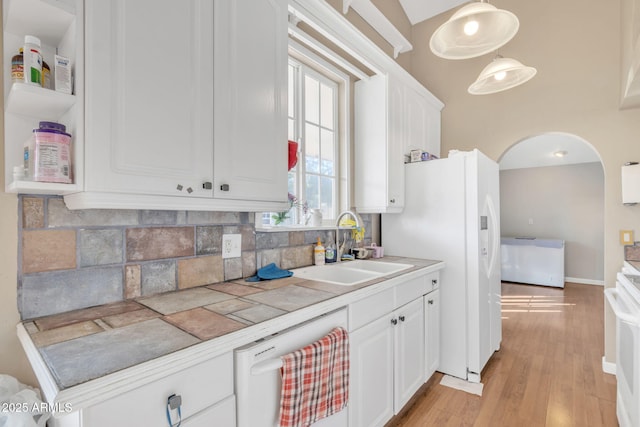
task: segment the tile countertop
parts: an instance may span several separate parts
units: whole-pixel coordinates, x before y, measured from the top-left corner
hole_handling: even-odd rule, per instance
[[[387,281],[392,286],[392,279],[425,269],[438,270],[445,265],[439,261],[394,257],[386,257],[378,261],[412,264],[411,268],[354,286],[344,286],[292,277],[270,281],[250,282],[238,280],[145,297],[29,320],[18,325],[18,334],[37,375],[48,401],[60,401],[60,392],[75,389],[82,395],[82,386],[143,363],[169,355],[176,355],[172,363],[190,358],[179,352],[201,343],[200,359],[213,356],[243,345],[381,290]],[[43,375],[49,379],[50,384],[43,384]]]

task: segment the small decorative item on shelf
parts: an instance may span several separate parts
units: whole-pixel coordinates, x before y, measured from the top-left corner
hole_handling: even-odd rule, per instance
[[[313,208],[315,209],[305,209],[309,211],[309,212],[305,217],[305,225],[309,225],[312,227],[319,227],[322,225],[322,221],[323,215],[321,210],[317,208]]]
[[[417,149],[418,150],[411,150],[409,158],[410,162],[416,162],[427,161],[431,160],[438,159],[438,156],[435,155],[425,151]]]
[[[282,211],[284,212],[279,212],[272,215],[272,219],[274,220],[274,225],[278,225],[282,224],[285,220],[289,218],[288,213],[290,212],[288,211]]]
[[[308,202],[299,202],[296,196],[288,192],[288,200],[290,206],[288,210],[276,213],[271,216],[273,220],[275,225],[280,225],[291,217],[289,215],[292,208],[296,207],[300,209],[302,213],[298,216],[304,219],[308,211]]]

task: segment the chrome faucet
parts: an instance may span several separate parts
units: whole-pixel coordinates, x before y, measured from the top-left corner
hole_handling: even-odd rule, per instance
[[[355,222],[355,228],[359,228],[363,227],[364,223],[362,219],[359,214],[354,211],[346,210],[339,214],[336,220],[335,227],[336,225],[336,250],[337,254],[336,258],[336,262],[340,262],[343,253],[345,248],[340,246],[339,241],[340,220],[346,215],[350,215],[354,218]]]

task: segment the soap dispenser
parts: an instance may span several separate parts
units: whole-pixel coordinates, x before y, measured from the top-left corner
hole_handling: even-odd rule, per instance
[[[325,263],[325,249],[321,242],[320,237],[318,237],[316,246],[314,248],[314,264],[319,265],[324,265]]]

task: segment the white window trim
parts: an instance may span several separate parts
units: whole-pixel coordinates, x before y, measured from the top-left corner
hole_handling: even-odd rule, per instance
[[[350,76],[326,60],[320,55],[294,40],[290,38],[288,41],[290,50],[301,56],[311,63],[330,72],[338,82],[338,103],[339,107],[338,122],[339,143],[338,150],[339,160],[336,186],[338,190],[338,199],[337,203],[338,213],[348,209],[352,206],[352,197],[353,177],[351,165],[352,161],[352,150],[351,119],[352,115],[351,106],[351,80]],[[255,218],[256,229],[260,231],[279,231],[292,230],[331,229],[336,227],[333,221],[324,219],[321,227],[315,227],[295,225],[271,227],[262,224],[262,212],[257,212]],[[330,57],[335,56],[335,53],[326,47],[318,43],[314,47],[323,55]]]
[[[309,61],[328,71],[333,74],[336,80],[341,80],[338,82],[338,101],[340,114],[338,114],[339,150],[338,180],[337,182],[339,198],[337,205],[339,212],[347,209],[352,205],[351,188],[351,183],[352,179],[351,174],[352,141],[351,134],[351,110],[350,106],[351,92],[351,80],[350,76],[339,69],[319,55],[294,40],[289,39],[289,48]],[[325,50],[322,54],[335,55],[331,50],[321,45],[316,45],[316,47],[322,46]]]
[[[304,63],[294,58],[289,58],[289,63],[298,69],[298,75],[301,80],[297,82],[298,88],[302,87],[307,76],[332,89],[335,94],[334,114],[332,120],[335,126],[330,130],[334,132],[334,149],[332,155],[335,160],[334,163],[333,175],[326,175],[322,174],[322,157],[318,158],[320,171],[315,172],[306,170],[305,155],[298,161],[297,188],[301,188],[306,186],[306,179],[308,176],[319,177],[328,176],[335,180],[335,192],[332,204],[334,211],[331,216],[331,220],[335,220],[341,211],[340,200],[340,147],[343,142],[341,141],[339,96],[340,88],[338,83]],[[307,126],[309,122],[303,113],[303,105],[306,105],[305,93],[304,89],[301,94],[302,98],[296,107],[297,127],[295,130],[296,138],[301,145],[301,150],[307,151],[307,147],[305,143],[309,139],[306,134]],[[320,129],[327,129],[322,123],[312,124]],[[302,190],[306,194],[295,194],[305,200],[309,199],[307,198],[306,191]],[[322,153],[322,145],[319,138],[320,148]]]

